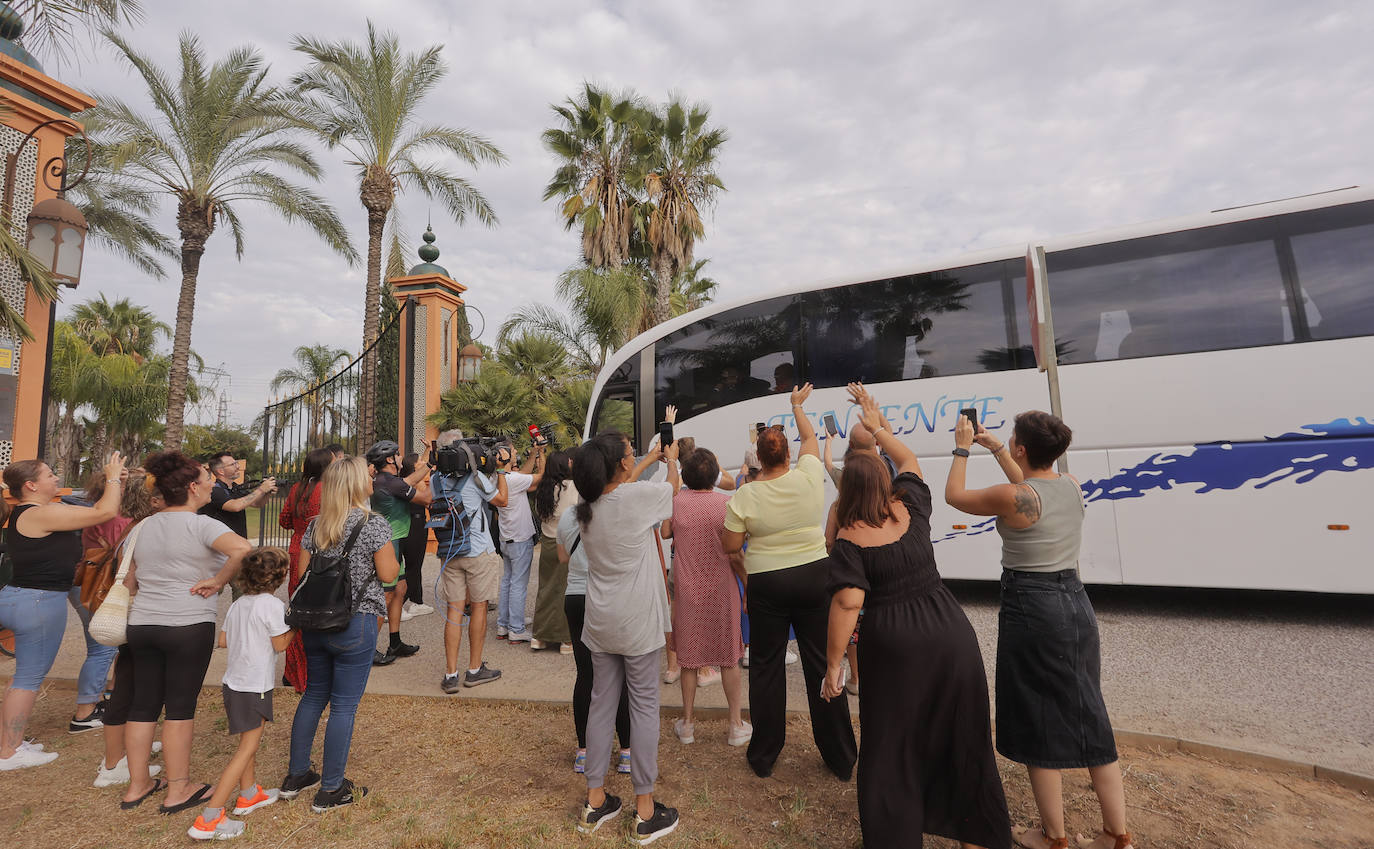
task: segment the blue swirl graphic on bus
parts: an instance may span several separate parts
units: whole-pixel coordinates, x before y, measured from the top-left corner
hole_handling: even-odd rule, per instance
[[[1292,432],[1250,443],[1219,442],[1196,444],[1192,453],[1157,453],[1143,462],[1104,479],[1083,481],[1082,486],[1086,502],[1111,501],[1145,497],[1149,492],[1199,484],[1196,494],[1236,490],[1248,486],[1261,489],[1286,480],[1303,485],[1326,473],[1374,469],[1374,424],[1362,417],[1337,419],[1328,423],[1303,425],[1300,432]],[[967,530],[948,533],[933,541],[937,542],[994,531],[995,518],[972,524]]]
[[[1153,490],[1169,490],[1181,485],[1200,484],[1199,493],[1235,490],[1251,484],[1258,490],[1290,478],[1297,484],[1306,483],[1327,472],[1347,472],[1374,468],[1374,425],[1363,417],[1352,420],[1345,418],[1322,424],[1303,425],[1302,431],[1268,438],[1263,442],[1237,444],[1225,442],[1199,444],[1191,454],[1157,454],[1142,463],[1102,480],[1084,481],[1083,486],[1086,502],[1138,498]]]

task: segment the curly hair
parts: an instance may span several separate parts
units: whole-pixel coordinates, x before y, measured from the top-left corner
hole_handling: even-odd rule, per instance
[[[253,549],[243,557],[241,569],[234,581],[244,595],[272,593],[285,581],[289,565],[288,553],[279,547],[264,546]]]
[[[123,486],[119,511],[120,515],[138,521],[158,511],[152,503],[153,495],[149,486],[145,485],[146,473],[141,469],[130,469],[128,478]],[[106,478],[103,470],[95,470],[86,486],[86,498],[92,503],[98,502],[103,496],[106,486]]]

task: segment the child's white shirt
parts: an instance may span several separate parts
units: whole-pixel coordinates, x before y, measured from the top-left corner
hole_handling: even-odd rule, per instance
[[[272,645],[272,637],[281,635],[289,630],[284,620],[286,606],[280,599],[269,593],[243,595],[230,606],[223,625],[228,649],[227,667],[221,683],[238,692],[264,693],[275,689],[275,652]]]

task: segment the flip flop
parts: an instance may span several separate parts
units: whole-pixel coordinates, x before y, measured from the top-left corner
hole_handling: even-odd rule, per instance
[[[168,815],[180,812],[201,805],[211,794],[212,789],[211,785],[203,784],[200,790],[184,801],[175,805],[170,806],[162,805],[158,807],[161,814]]]
[[[163,778],[156,778],[152,788],[144,794],[131,801],[127,801],[121,800],[119,804],[121,810],[125,811],[132,810],[138,807],[148,798],[155,793],[166,790],[169,785]]]

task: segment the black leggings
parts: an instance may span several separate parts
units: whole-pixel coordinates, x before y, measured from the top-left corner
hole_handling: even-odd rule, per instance
[[[181,626],[131,625],[127,628],[129,648],[132,656],[134,691],[127,721],[136,722],[156,722],[165,707],[165,720],[172,721],[193,719],[198,699],[214,647],[215,637],[215,622],[204,622]]]
[[[133,683],[133,659],[130,647],[126,644],[118,647],[116,658],[113,665],[114,679],[114,687],[106,702],[103,724],[107,726],[120,726],[126,724],[132,704]]]
[[[423,586],[422,567],[425,557],[429,533],[423,517],[412,515],[410,532],[402,544],[402,555],[404,562],[404,572],[407,583],[406,599],[415,604],[423,604]]]
[[[581,641],[585,616],[585,595],[565,595],[564,611],[568,622],[576,669],[576,676],[573,694],[573,711],[578,747],[586,749],[586,733],[593,683],[593,669],[591,653]],[[622,748],[630,748],[630,725],[628,695],[628,687],[622,687],[616,718],[616,731]]]

